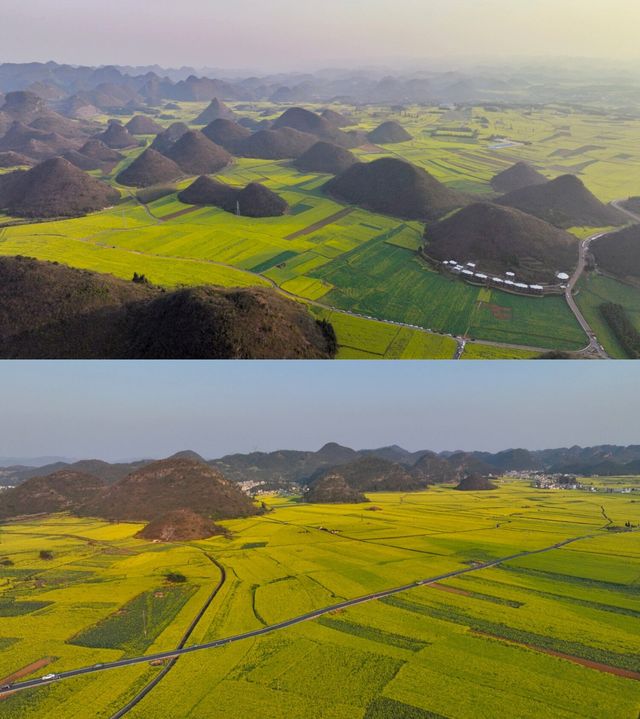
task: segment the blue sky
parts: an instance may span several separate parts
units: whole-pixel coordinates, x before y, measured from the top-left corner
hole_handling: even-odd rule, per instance
[[[502,449],[514,446],[535,448],[606,443],[639,443],[640,362],[529,362],[408,362],[404,363],[170,362],[4,362],[0,376],[0,457],[49,455],[111,459],[167,455],[188,447],[212,458],[229,452],[287,448],[316,449],[329,440],[360,448],[398,443],[409,449]]]
[[[638,58],[637,28],[640,24],[640,4],[633,0],[485,0],[179,0],[1,0],[0,46],[3,61],[55,60],[72,63],[185,65],[263,69],[305,69],[338,63],[356,65],[398,57],[417,58],[468,55],[488,56],[533,55]]]

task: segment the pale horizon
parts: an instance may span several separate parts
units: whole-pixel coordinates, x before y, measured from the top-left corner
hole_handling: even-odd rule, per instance
[[[245,0],[230,3],[219,0],[184,0],[178,4],[165,0],[156,0],[151,13],[147,2],[114,0],[108,4],[91,0],[4,0],[0,60],[4,62],[45,62],[49,60],[76,65],[145,65],[240,68],[264,72],[310,70],[336,66],[361,67],[372,64],[410,65],[448,60],[502,61],[556,57],[604,59],[619,61],[640,60],[636,29],[640,23],[640,5],[630,0],[611,0],[606,6],[594,0],[519,0],[518,5],[511,0],[386,0],[326,0],[321,4],[315,1],[271,0],[267,5]]]

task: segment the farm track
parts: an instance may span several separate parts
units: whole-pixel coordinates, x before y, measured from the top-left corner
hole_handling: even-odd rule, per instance
[[[177,648],[179,650],[183,649],[206,612],[221,589],[226,581],[226,571],[223,565],[210,555],[205,552],[203,552],[207,558],[219,569],[221,574],[218,583],[207,599],[205,603],[194,618],[184,634]],[[162,681],[175,665],[180,657],[173,657],[157,676],[156,676],[142,689],[122,708],[112,715],[110,719],[119,719],[124,716],[136,706]]]
[[[185,648],[116,661],[62,672],[49,679],[40,678],[16,684],[4,689],[4,694],[13,693],[46,686],[80,676],[157,661],[176,660],[181,656],[224,646],[251,638],[262,636],[307,622],[328,614],[406,592],[420,587],[429,586],[447,579],[492,568],[513,560],[546,553],[563,548],[577,542],[602,536],[601,534],[592,533],[567,539],[541,549],[520,552],[512,555],[462,568],[397,587],[369,594],[332,605],[268,626],[248,632]]]
[[[292,240],[302,236],[305,236],[313,233],[347,216],[355,211],[356,207],[348,207],[311,225],[289,235],[284,237],[285,240]]]

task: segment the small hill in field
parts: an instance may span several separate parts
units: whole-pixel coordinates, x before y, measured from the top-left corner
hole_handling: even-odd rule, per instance
[[[519,280],[534,283],[554,283],[558,271],[570,272],[578,263],[579,241],[572,235],[538,218],[515,209],[486,203],[473,203],[427,229],[425,250],[428,256],[440,261],[454,258],[462,263],[470,261],[476,262],[479,272],[502,275],[509,270],[515,272]]]
[[[74,217],[105,208],[119,201],[120,195],[116,190],[90,176],[62,158],[52,158],[25,172],[18,171],[0,177],[0,208],[15,216],[37,218],[60,217]]]
[[[283,128],[258,131],[241,142],[237,149],[237,154],[242,157],[276,160],[287,159],[296,159],[318,141],[316,136],[287,127]]]
[[[368,138],[371,143],[378,144],[394,144],[406,142],[414,139],[397,121],[386,121],[368,134]]]
[[[200,177],[178,195],[178,199],[185,204],[209,206],[215,206],[230,212],[236,212],[236,198],[238,193],[237,189],[209,177],[205,175]]]
[[[436,218],[457,207],[467,204],[466,197],[448,188],[424,170],[403,160],[392,158],[383,158],[369,163],[357,163],[327,183],[324,187],[328,193],[340,200],[377,212],[405,219],[423,220]]]
[[[294,161],[294,166],[298,169],[304,172],[314,172],[332,174],[336,175],[348,169],[358,161],[356,157],[348,150],[329,142],[321,141],[315,144],[308,150]]]
[[[329,108],[323,111],[321,115],[333,128],[340,128],[348,126],[354,124],[351,120],[341,113]]]
[[[135,147],[138,143],[134,136],[130,134],[128,130],[118,121],[110,121],[106,130],[94,136],[94,139],[100,140],[108,147],[112,149],[125,149]]]
[[[79,152],[87,157],[101,162],[114,164],[122,160],[124,156],[116,150],[110,148],[101,141],[94,139],[89,139],[79,150]]]
[[[0,152],[0,168],[8,168],[25,166],[29,166],[33,164],[32,160],[26,156],[13,151],[9,151],[5,152]]]
[[[88,171],[99,170],[106,170],[109,164],[91,158],[76,150],[69,150],[62,155],[62,158],[66,160],[81,170],[88,172]]]
[[[319,136],[326,136],[332,134],[333,127],[328,120],[315,113],[300,107],[294,107],[286,110],[273,124],[273,129],[290,128],[306,133]]]
[[[91,498],[105,486],[102,480],[90,475],[70,470],[61,470],[47,476],[39,476],[31,478],[14,488],[0,492],[0,519],[6,519],[19,516],[70,511]]]
[[[469,474],[487,476],[493,473],[494,469],[482,459],[471,453],[462,451],[458,451],[447,457],[447,460],[456,471],[460,479]]]
[[[221,118],[213,121],[202,130],[203,134],[214,143],[222,147],[232,154],[235,154],[242,141],[251,136],[251,131],[239,124],[230,120]]]
[[[176,163],[188,175],[203,175],[216,173],[231,163],[232,157],[225,149],[213,143],[202,133],[198,131],[190,131],[181,136],[164,154]]]
[[[183,175],[181,168],[172,160],[149,147],[115,178],[120,184],[131,187],[146,187],[175,180]]]
[[[640,278],[640,225],[636,224],[623,229],[611,234],[606,235],[592,242],[590,248],[599,268],[604,272],[625,280],[629,280],[637,282]]]
[[[365,495],[360,491],[349,486],[349,485],[343,476],[339,474],[327,474],[309,486],[304,495],[304,501],[309,503],[326,504],[348,504],[365,503],[369,501]]]
[[[120,521],[154,521],[176,510],[183,509],[214,519],[226,519],[252,516],[259,513],[250,498],[233,483],[225,479],[219,471],[203,463],[187,459],[170,459],[150,463],[110,486],[78,508],[78,513],[83,516],[91,516]]]
[[[254,218],[275,217],[286,214],[289,209],[287,202],[273,191],[258,183],[251,183],[241,190],[217,181],[205,176],[200,176],[194,183],[179,194],[178,199],[187,204],[216,206],[228,212]]]
[[[144,115],[136,115],[125,126],[128,131],[131,135],[156,135],[164,130],[164,128],[149,117]]]
[[[140,539],[167,542],[180,542],[206,539],[218,535],[227,535],[226,530],[215,523],[210,519],[189,509],[176,509],[153,520],[134,536]]]
[[[465,477],[458,485],[455,489],[461,491],[488,491],[497,489],[497,485],[491,482],[490,478],[476,474],[470,474]]]
[[[350,486],[366,492],[384,491],[388,492],[399,491],[416,491],[424,488],[424,484],[418,478],[414,477],[406,467],[398,463],[374,456],[368,456],[338,467],[333,470],[343,476]]]
[[[525,162],[518,162],[507,169],[495,175],[491,181],[491,185],[496,192],[506,193],[535,185],[547,183],[548,179],[532,166]]]
[[[509,193],[496,201],[500,204],[510,206],[540,218],[560,228],[579,227],[600,227],[624,224],[624,219],[619,211],[601,202],[588,190],[580,179],[573,175],[564,175],[545,183],[523,188]]]
[[[0,257],[0,358],[14,359],[330,359],[336,354],[335,338],[325,324],[317,322],[305,307],[268,289],[219,289],[208,287],[166,292],[148,285],[121,280],[114,277],[21,257]]]
[[[305,495],[305,500],[310,502],[327,501],[342,502],[363,501],[363,492],[373,492],[416,491],[425,488],[425,484],[405,467],[397,463],[374,456],[367,456],[333,467],[320,469],[312,475],[308,483],[308,489]]]
[[[274,192],[263,185],[258,183],[250,183],[238,193],[237,200],[239,212],[241,216],[258,218],[282,216],[288,212],[289,207],[286,201]]]
[[[429,485],[447,483],[455,481],[458,479],[457,469],[444,458],[432,452],[426,452],[414,465],[411,469],[411,474],[419,480],[424,485]]]
[[[171,125],[164,131],[158,134],[151,145],[151,148],[164,154],[184,135],[189,132],[189,127],[185,124],[181,122],[176,122]]]
[[[216,98],[214,98],[209,105],[192,123],[196,125],[206,125],[218,119],[231,120],[236,120],[236,114],[223,102]]]

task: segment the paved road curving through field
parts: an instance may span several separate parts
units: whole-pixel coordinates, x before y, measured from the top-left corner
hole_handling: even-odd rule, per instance
[[[226,571],[223,565],[218,562],[215,558],[204,552],[205,556],[220,570],[220,579],[216,586],[208,597],[205,603],[194,618],[184,634],[177,648],[179,650],[183,649],[204,615],[223,586],[226,580]],[[162,680],[168,674],[178,661],[179,657],[175,656],[169,660],[168,664],[144,687],[123,707],[110,717],[113,719],[119,719],[123,717],[145,698]]]

